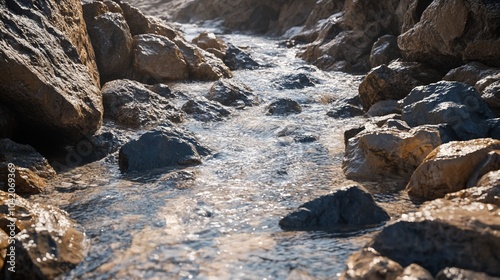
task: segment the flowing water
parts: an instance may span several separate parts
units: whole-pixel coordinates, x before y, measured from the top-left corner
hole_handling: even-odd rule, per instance
[[[89,244],[87,257],[78,267],[62,278],[70,279],[283,279],[290,275],[309,275],[319,279],[332,279],[342,272],[349,255],[366,244],[375,231],[359,232],[348,235],[320,232],[284,232],[278,225],[279,219],[305,202],[349,184],[342,173],[341,164],[344,150],[343,132],[347,126],[365,122],[362,118],[339,120],[328,117],[326,113],[331,107],[330,100],[355,96],[361,77],[335,72],[327,73],[307,65],[295,56],[297,50],[278,47],[278,40],[239,34],[221,35],[226,40],[246,49],[257,61],[266,66],[256,70],[234,71],[235,78],[250,86],[260,99],[261,105],[240,110],[232,109],[232,115],[222,122],[202,123],[189,118],[181,125],[195,133],[202,143],[215,151],[201,165],[180,170],[162,170],[151,173],[124,175],[119,172],[115,154],[105,159],[62,173],[52,183],[53,193],[38,197],[40,201],[59,206],[85,228]],[[387,183],[382,187],[378,184],[367,185],[377,200],[394,218],[412,206]],[[305,73],[319,81],[315,86],[291,90],[279,90],[272,80],[291,73]],[[303,113],[287,116],[267,116],[265,108],[270,102],[285,97],[298,101],[303,107]],[[184,82],[169,84],[173,91],[179,91],[192,98],[206,94],[212,82]],[[319,136],[318,142],[300,143],[293,139],[305,135]],[[189,39],[203,29],[190,25],[183,25]],[[115,128],[128,138],[137,138],[144,131],[130,131]],[[180,98],[173,101],[180,107],[188,99]]]

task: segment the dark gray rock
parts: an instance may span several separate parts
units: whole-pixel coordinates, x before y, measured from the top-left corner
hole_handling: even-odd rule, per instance
[[[346,99],[340,99],[333,102],[331,108],[327,113],[328,116],[339,119],[350,118],[364,115],[364,111],[361,109],[360,102],[359,98],[348,98]]]
[[[449,267],[444,269],[437,274],[435,279],[438,280],[465,280],[469,279],[478,280],[500,280],[500,278],[498,277],[494,277],[482,272],[478,272],[454,267]]]
[[[455,81],[465,83],[471,86],[475,86],[478,81],[489,76],[495,75],[500,73],[500,69],[492,68],[478,62],[471,62],[457,68],[451,69],[443,78],[443,80],[450,81]]]
[[[259,104],[257,97],[253,94],[251,89],[247,86],[240,82],[233,79],[221,79],[214,83],[210,89],[209,93],[206,97],[210,100],[216,101],[226,106],[241,107],[250,106],[254,106]]]
[[[11,138],[13,137],[15,132],[18,125],[14,112],[10,109],[2,105],[0,105],[0,139],[3,138]]]
[[[302,108],[299,103],[293,100],[286,98],[284,99],[280,99],[271,103],[267,108],[267,114],[270,115],[280,115],[297,114],[302,112]]]
[[[396,59],[401,56],[400,51],[397,44],[397,37],[393,35],[385,35],[380,37],[379,37],[377,41],[373,44],[370,55],[370,64],[372,68],[382,65],[382,64],[389,65],[391,61]]]
[[[228,69],[232,70],[255,69],[259,67],[258,63],[250,57],[251,56],[239,48],[230,43],[227,44],[228,48],[225,55],[223,62],[230,68]]]
[[[169,87],[168,85],[161,83],[157,83],[159,84],[151,85],[145,85],[146,87],[147,88],[153,92],[167,99],[176,98],[179,96],[175,95]]]
[[[487,123],[489,128],[488,137],[495,139],[499,139],[500,141],[500,118],[495,118],[497,119],[491,119],[486,122]]]
[[[371,117],[382,116],[392,114],[401,114],[401,110],[400,106],[396,100],[382,100],[372,105],[368,111],[367,111],[366,115]]]
[[[278,79],[274,80],[273,82],[277,88],[282,90],[287,89],[302,89],[306,87],[310,87],[315,86],[316,83],[320,82],[316,79],[307,74],[303,73],[299,73],[297,74],[291,74],[283,76]]]
[[[203,100],[189,100],[183,105],[181,109],[187,114],[191,115],[195,119],[203,122],[214,121],[221,121],[226,117],[230,115],[230,112],[218,103],[207,100]]]
[[[116,1],[119,5],[130,29],[131,35],[134,36],[136,35],[150,33],[150,22],[146,16],[137,8],[132,6],[128,3],[120,0]]]
[[[358,126],[360,127],[356,127],[350,128],[344,131],[344,142],[346,148],[350,139],[354,137],[364,130],[365,130],[365,126]]]
[[[280,227],[285,230],[313,230],[336,231],[342,232],[351,231],[377,226],[389,220],[389,215],[381,207],[376,204],[371,195],[358,186],[351,186],[339,190],[332,194],[320,197],[304,204],[299,206],[298,210],[284,217],[279,223]]]

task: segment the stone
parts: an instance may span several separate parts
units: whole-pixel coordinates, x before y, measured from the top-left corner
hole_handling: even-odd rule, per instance
[[[159,83],[152,85],[145,85],[146,87],[147,88],[153,92],[163,97],[168,99],[172,99],[177,97],[176,95],[170,88],[167,84]]]
[[[496,150],[489,152],[479,165],[477,166],[467,182],[466,187],[471,187],[476,186],[476,185],[481,177],[491,171],[499,170],[500,168],[500,150]]]
[[[181,32],[174,27],[172,24],[161,19],[153,16],[146,16],[149,23],[148,26],[148,30],[145,32],[148,34],[153,34],[160,35],[166,37],[171,40],[176,40],[176,39],[185,41],[184,40],[184,39]]]
[[[394,279],[397,280],[434,280],[434,278],[431,273],[424,268],[414,263],[413,263],[408,266],[404,268],[402,273]]]
[[[331,194],[317,198],[298,207],[298,210],[289,214],[280,220],[279,224],[282,229],[287,230],[317,230],[341,232],[346,232],[378,226],[389,220],[390,218],[386,211],[376,204],[371,195],[365,191],[362,187],[356,186],[350,186],[338,190]]]
[[[487,122],[489,128],[488,137],[500,140],[500,118],[494,118],[496,119],[491,119],[486,121],[486,124]]]
[[[377,280],[394,279],[402,273],[403,273],[403,267],[396,262],[391,260],[388,258],[383,256],[372,248],[363,248],[360,252],[356,252],[349,257],[346,264],[347,268],[340,277],[341,280],[360,280],[358,279]]]
[[[373,104],[370,108],[366,113],[366,115],[371,117],[382,116],[392,114],[401,114],[401,111],[402,112],[397,100],[393,100],[387,99],[389,100],[383,100]]]
[[[221,121],[232,113],[216,102],[211,101],[204,99],[193,100],[189,100],[183,105],[181,109],[187,114],[192,115],[194,119],[204,122],[215,121]]]
[[[117,1],[122,11],[122,13],[129,27],[131,35],[133,36],[137,35],[150,33],[151,25],[149,19],[137,8],[124,1],[119,0]]]
[[[2,230],[0,230],[0,270],[1,272],[4,265],[9,245],[8,243],[9,235]]]
[[[228,47],[225,53],[224,60],[223,58],[224,63],[228,66],[230,70],[235,71],[233,70],[255,69],[259,67],[259,65],[256,61],[252,59],[250,55],[234,45],[228,42],[227,47]]]
[[[450,124],[453,128],[458,136],[463,140],[468,140],[487,136],[489,128],[485,121],[494,117],[493,113],[485,102],[474,88],[463,83],[443,81],[426,86],[421,86],[414,89],[411,92],[405,99],[401,101],[403,106],[402,119],[408,123],[411,127],[427,124]]]
[[[247,106],[251,107],[259,104],[257,97],[253,93],[253,92],[249,87],[242,83],[234,79],[221,79],[213,84],[208,93],[206,97],[210,100],[218,102],[226,106],[243,107]]]
[[[498,277],[493,277],[485,273],[468,270],[463,269],[454,267],[448,267],[440,271],[436,276],[436,280],[460,280],[464,279],[485,280],[500,280],[500,278]]]
[[[43,0],[39,1],[27,0],[9,0],[7,5],[4,0],[0,5],[0,103],[14,112],[18,122],[23,123],[18,129],[26,143],[47,145],[68,144],[82,137],[92,135],[101,125],[103,112],[101,95],[99,89],[99,77],[92,47],[85,28],[80,1],[74,0]]]
[[[294,100],[287,98],[283,98],[278,100],[271,103],[267,108],[267,114],[270,115],[282,115],[297,114],[302,112],[302,108],[298,102]]]
[[[4,191],[8,191],[9,187],[9,183],[8,178],[5,174],[12,174],[14,175],[13,182],[15,187],[14,189],[15,193],[22,195],[26,195],[37,194],[41,193],[45,190],[46,184],[46,180],[37,175],[36,173],[27,168],[20,167],[13,165],[11,169],[6,166],[4,166],[2,171],[0,171],[0,175],[4,181],[4,187],[1,189]],[[10,170],[15,171],[11,173],[11,172]]]
[[[429,200],[443,197],[448,193],[455,192],[464,189],[469,179],[478,165],[484,160],[489,152],[500,149],[500,141],[487,138],[485,139],[478,139],[466,141],[455,141],[444,144],[438,147],[429,154],[422,163],[415,171],[407,184],[406,189],[410,196]]]
[[[443,80],[450,81],[455,81],[465,83],[471,86],[475,86],[476,83],[486,77],[498,74],[500,74],[500,69],[492,68],[478,62],[471,62],[457,68],[451,69],[443,78]]]
[[[228,48],[227,44],[221,38],[210,32],[203,32],[200,34],[192,40],[192,43],[196,45],[202,49],[206,50],[210,52],[209,50],[212,49],[219,51],[222,55],[223,56],[218,58],[223,59],[225,55]]]
[[[318,80],[305,73],[299,73],[297,74],[291,74],[285,75],[273,81],[271,81],[275,84],[276,88],[281,90],[288,89],[302,89],[306,87],[310,87],[315,86],[315,84],[319,82]]]
[[[176,122],[181,122],[183,118],[182,113],[169,101],[165,98],[149,90],[142,84],[138,82],[129,80],[115,80],[105,84],[102,89],[103,98],[105,109],[105,117],[110,119],[123,126],[135,128],[144,127],[150,127],[165,121],[170,120]]]
[[[441,144],[440,135],[438,129],[423,127],[418,127],[407,131],[402,131],[392,128],[379,128],[362,131],[348,141],[342,167],[347,178],[352,179],[376,180],[378,178],[386,178],[392,176],[397,176],[405,178],[409,178],[413,172],[421,163],[429,153]]]
[[[500,116],[500,80],[493,83],[486,87],[482,93],[481,97],[496,114],[498,116]]]
[[[457,200],[462,201],[462,200],[474,202],[480,202],[490,204],[494,204],[500,207],[500,170],[495,170],[497,171],[492,171],[482,176],[476,186],[465,189],[457,192],[451,193],[446,194],[445,199],[450,200]]]
[[[30,170],[40,177],[46,179],[51,179],[55,177],[56,173],[55,171],[45,158],[32,147],[28,145],[19,144],[9,139],[0,139],[0,167],[4,167],[11,163],[20,168],[25,168]],[[3,178],[0,173],[0,178]],[[6,181],[2,179],[1,182]]]
[[[135,71],[142,75],[147,81],[150,76],[157,82],[164,82],[174,80],[183,80],[189,78],[189,71],[188,66],[181,52],[174,42],[163,36],[151,34],[146,34],[142,35],[138,35],[133,38],[133,64]]]
[[[364,111],[361,109],[361,105],[359,99],[353,100],[351,97],[346,99],[340,99],[336,100],[332,103],[331,108],[327,113],[328,116],[339,119],[350,118],[364,115]]]
[[[370,55],[370,64],[372,68],[374,68],[383,64],[388,65],[390,64],[390,62],[400,57],[400,52],[397,43],[397,37],[393,35],[386,35],[379,37],[372,47]]]
[[[487,76],[476,82],[476,83],[474,86],[478,92],[483,93],[484,89],[490,85],[495,82],[500,81],[500,73],[496,74]]]
[[[67,213],[53,206],[30,202],[16,195],[13,214],[15,219],[14,225],[15,239],[15,255],[16,263],[21,265],[16,265],[16,270],[13,279],[53,279],[77,266],[84,258],[86,251],[86,246],[85,235],[81,227],[68,217]],[[0,191],[0,229],[6,233],[10,233],[9,198],[9,193]],[[2,278],[8,279],[12,276],[8,270],[2,270]]]
[[[500,234],[497,227],[500,222],[500,209],[494,205],[475,202],[459,202],[440,199],[425,203],[416,213],[404,214],[399,220],[386,227],[368,244],[382,255],[404,266],[417,263],[434,275],[447,267],[455,266],[470,270],[480,271],[496,277],[500,275],[499,257],[497,253],[500,248]]]

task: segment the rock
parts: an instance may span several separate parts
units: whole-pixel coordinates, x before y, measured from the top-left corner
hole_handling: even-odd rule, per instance
[[[76,0],[43,0],[39,1],[27,0],[9,0],[7,5],[4,0],[0,6],[0,103],[13,111],[18,122],[23,123],[19,128],[23,141],[35,144],[67,144],[94,133],[100,127],[102,120],[102,101],[99,89],[99,75],[95,64],[94,55],[84,24],[80,2]]]
[[[391,61],[396,59],[400,57],[400,52],[397,43],[397,37],[393,35],[386,35],[379,37],[372,47],[370,55],[370,64],[372,68],[374,68],[383,64],[389,65]]]
[[[182,113],[175,108],[173,104],[166,99],[149,90],[142,84],[138,82],[129,80],[115,80],[105,84],[102,89],[103,98],[105,109],[105,117],[111,119],[120,125],[136,128],[141,127],[150,127],[156,124],[163,122],[167,119],[176,122],[180,122],[183,118]]]
[[[317,135],[312,134],[308,133],[303,133],[305,134],[302,134],[294,136],[294,141],[298,143],[309,143],[313,142],[318,141],[320,137]]]
[[[471,62],[451,70],[443,77],[443,80],[450,81],[455,81],[465,83],[471,86],[475,86],[478,81],[486,77],[498,74],[500,74],[500,69],[491,68],[481,63],[477,62]]]
[[[280,227],[285,230],[315,230],[338,231],[340,232],[351,231],[377,226],[389,220],[389,215],[380,207],[376,204],[371,195],[360,187],[356,186],[351,186],[336,191],[332,194],[320,197],[304,204],[299,206],[298,210],[284,217],[279,223]]]
[[[18,167],[25,168],[30,170],[40,177],[46,179],[52,179],[57,174],[54,170],[49,164],[47,160],[32,147],[28,145],[24,145],[16,143],[9,139],[0,139],[0,167],[4,167],[11,163]],[[0,178],[3,178],[0,173]],[[1,182],[6,181],[2,179]]]
[[[12,110],[4,106],[0,105],[0,139],[5,138],[12,138],[18,125],[16,116]]]
[[[302,108],[299,103],[291,99],[287,98],[283,98],[278,100],[271,103],[267,108],[267,114],[270,115],[280,115],[297,114],[302,112]]]
[[[422,62],[443,69],[451,69],[467,61],[479,61],[495,67],[500,66],[500,55],[498,31],[499,24],[496,17],[500,12],[500,7],[495,1],[479,2],[470,0],[454,1],[438,0],[428,6],[422,15],[419,22],[406,32],[398,37],[398,45],[404,56],[409,60]]]
[[[228,49],[228,47],[224,41],[213,33],[209,32],[202,32],[199,36],[194,38],[192,41],[192,43],[205,50],[209,52],[210,52],[216,56],[221,59],[225,59],[224,58]]]
[[[498,116],[500,116],[500,81],[496,81],[485,88],[481,96],[481,97],[496,114]]]
[[[180,50],[174,43],[164,36],[149,34],[139,35],[134,37],[133,42],[134,57],[133,62],[134,70],[144,76],[147,81],[149,76],[158,82],[164,82],[172,80],[180,80],[187,79],[189,75],[189,71],[188,66]]]
[[[479,91],[477,92],[483,93],[484,89],[490,85],[495,82],[500,81],[500,73],[498,74],[487,76],[476,82],[477,83],[473,86]]]
[[[457,141],[444,144],[432,151],[422,163],[414,172],[406,188],[410,196],[426,199],[434,199],[443,197],[448,193],[455,192],[465,188],[468,181],[476,168],[486,157],[489,152],[500,149],[500,141],[487,138],[465,141]]]
[[[230,43],[227,44],[228,47],[226,51],[225,56],[223,60],[225,64],[229,67],[229,69],[233,71],[236,70],[251,69],[255,69],[259,67],[259,64],[251,58],[251,56],[239,48]]]
[[[117,135],[111,132],[102,132],[104,133],[97,134],[91,137],[88,141],[88,143],[81,143],[82,147],[77,146],[73,148],[83,157],[83,162],[88,163],[92,162],[97,161],[117,151],[118,151],[119,147],[124,143],[119,139]],[[85,150],[84,146],[88,145],[89,149]]]
[[[382,256],[372,248],[365,248],[358,252],[354,253],[348,258],[346,271],[340,277],[341,280],[356,280],[360,279],[375,280],[396,279],[396,277],[403,273],[403,268],[402,266],[386,257]]]
[[[402,119],[408,123],[412,127],[425,124],[450,124],[453,128],[458,136],[463,140],[485,137],[487,136],[489,128],[485,121],[495,116],[488,107],[485,101],[481,99],[478,93],[473,87],[457,82],[448,82],[442,81],[431,85],[418,87],[412,90],[410,94],[402,101],[403,110]]]
[[[392,128],[403,131],[409,131],[410,129],[410,127],[403,121],[395,119],[390,119],[381,127]]]
[[[500,280],[500,278],[496,277],[493,277],[485,273],[472,271],[454,267],[448,267],[439,272],[436,276],[436,280],[459,280],[463,279],[486,280]]]
[[[401,114],[401,109],[397,101],[395,100],[383,100],[373,104],[367,112],[366,115],[371,117],[382,116],[392,114]]]
[[[417,263],[434,275],[444,268],[454,266],[465,269],[484,272],[494,276],[500,275],[499,257],[497,253],[500,248],[500,234],[497,229],[500,222],[500,209],[493,205],[474,202],[470,203],[462,203],[441,199],[425,203],[417,212],[403,215],[401,219],[385,227],[373,240],[369,245],[382,255],[391,259],[403,266],[413,263]],[[455,174],[459,174],[458,170]]]
[[[172,91],[167,84],[157,83],[159,84],[151,85],[145,85],[146,87],[147,88],[153,92],[167,99],[175,98],[177,97],[175,93],[172,92]]]
[[[77,224],[68,217],[67,213],[55,207],[36,203],[32,203],[18,196],[15,199],[15,207],[11,210],[9,193],[0,191],[0,203],[2,211],[0,211],[0,229],[6,233],[10,233],[10,213],[14,214],[15,245],[15,259],[16,265],[14,275],[6,270],[2,270],[2,279],[53,279],[73,268],[84,259],[86,248],[85,235]]]
[[[450,200],[457,200],[461,201],[463,200],[473,202],[480,202],[484,203],[493,204],[500,206],[500,170],[496,170],[488,173],[481,177],[481,178],[475,187],[468,188],[457,192],[446,194],[445,199]]]
[[[156,130],[150,131],[142,135],[138,140],[134,140],[121,147],[119,154],[119,167],[122,172],[146,171],[158,168],[174,168],[180,166],[185,166],[201,164],[201,159],[200,152],[202,155],[206,154],[206,149],[202,148],[198,151],[197,146],[201,146],[194,138],[190,137],[186,138],[183,134],[177,130],[171,130],[169,131],[162,128]]]
[[[8,242],[9,236],[9,235],[2,230],[0,230],[0,276],[3,267],[6,260],[7,250],[9,246]],[[10,257],[9,255],[9,259],[10,261]]]
[[[496,150],[489,152],[487,155],[478,166],[477,166],[467,182],[466,187],[471,187],[476,186],[476,185],[481,177],[491,171],[499,170],[500,168],[500,150]]]
[[[326,19],[332,15],[336,13],[341,12],[344,6],[345,1],[329,0],[318,0],[314,6],[305,24],[305,30],[313,29],[316,24],[320,23],[321,20]]]
[[[358,127],[353,127],[349,128],[344,131],[344,144],[346,148],[348,146],[349,140],[357,135],[361,132],[365,130],[365,126],[356,126]]]
[[[486,121],[487,125],[488,123],[489,131],[488,136],[491,138],[500,140],[500,118],[494,118],[496,119],[491,119]]]
[[[285,75],[273,81],[277,88],[282,90],[287,89],[302,89],[306,87],[316,86],[314,85],[319,82],[318,80],[314,78],[307,74],[301,73],[298,74],[293,74]]]
[[[349,140],[346,149],[344,160],[342,166],[346,177],[350,179],[362,179],[373,180],[379,177],[384,177],[397,175],[406,178],[410,177],[413,172],[430,152],[441,144],[439,131],[433,128],[419,127],[406,132],[391,128],[380,128],[362,131],[357,135]]]
[[[351,97],[346,99],[340,99],[333,102],[331,108],[327,113],[328,116],[335,118],[339,118],[341,119],[346,118],[350,118],[364,115],[364,111],[361,109],[361,105],[359,99],[353,100]]]
[[[149,34],[153,34],[160,35],[166,37],[171,40],[180,40],[184,41],[183,37],[181,32],[176,29],[173,25],[159,18],[151,16],[147,16],[148,21],[149,25],[148,29],[146,33]]]
[[[125,18],[130,30],[132,36],[143,34],[151,33],[151,25],[149,19],[137,8],[130,5],[129,3],[120,0],[116,1],[119,5]]]
[[[13,181],[15,188],[13,188],[13,191],[18,194],[25,195],[38,194],[43,192],[46,186],[46,181],[35,173],[29,169],[12,165],[12,168],[6,166],[0,171],[0,175],[4,181],[3,180],[4,186],[2,189],[4,191],[8,191],[10,187],[8,179],[7,174],[14,174],[14,181]]]
[[[253,94],[250,88],[244,84],[236,80],[232,79],[221,79],[213,84],[209,91],[208,95],[206,97],[210,100],[216,101],[226,106],[242,107],[249,106],[254,106],[259,104],[257,97]]]
[[[434,280],[434,277],[424,268],[414,263],[413,263],[408,266],[404,268],[403,272],[397,277],[396,276],[395,280]]]
[[[182,106],[182,110],[186,113],[193,116],[194,119],[204,122],[215,121],[222,121],[226,117],[230,115],[230,111],[226,110],[223,106],[219,105],[219,103],[214,102],[204,99],[198,100],[189,100]]]

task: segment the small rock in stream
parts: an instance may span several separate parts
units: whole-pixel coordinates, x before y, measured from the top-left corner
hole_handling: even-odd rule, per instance
[[[297,114],[302,112],[302,108],[299,103],[291,99],[287,98],[283,98],[276,101],[270,104],[267,109],[268,111],[267,115],[286,115],[294,113]]]

